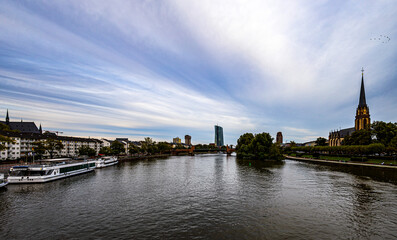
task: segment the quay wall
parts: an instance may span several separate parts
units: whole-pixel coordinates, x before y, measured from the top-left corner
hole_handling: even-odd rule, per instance
[[[397,166],[385,165],[369,163],[354,162],[350,162],[331,160],[326,160],[318,159],[306,158],[290,156],[285,156],[286,159],[301,161],[318,163],[327,164],[344,165],[359,166],[372,167],[383,168],[396,169],[397,171]]]

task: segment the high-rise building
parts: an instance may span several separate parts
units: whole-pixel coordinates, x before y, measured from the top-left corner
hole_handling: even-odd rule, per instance
[[[219,147],[222,146],[224,146],[223,129],[221,126],[215,125],[215,145]]]
[[[282,144],[283,142],[283,137],[282,132],[278,132],[276,138],[276,143]]]
[[[185,135],[185,144],[187,145],[191,145],[191,136],[189,135]]]
[[[181,139],[178,137],[174,138],[173,139],[173,143],[181,144],[179,143],[181,143]]]

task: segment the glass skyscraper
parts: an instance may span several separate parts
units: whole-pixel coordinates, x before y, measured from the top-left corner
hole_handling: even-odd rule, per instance
[[[215,145],[219,147],[222,146],[224,146],[223,129],[223,128],[217,125],[215,125]]]

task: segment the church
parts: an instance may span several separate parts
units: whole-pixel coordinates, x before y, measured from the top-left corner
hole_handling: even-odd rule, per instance
[[[350,136],[353,132],[361,130],[370,128],[370,118],[369,109],[366,103],[364,84],[364,70],[362,70],[362,77],[360,93],[359,102],[357,109],[356,108],[355,126],[350,128],[342,129],[337,131],[333,131],[329,133],[329,146],[340,146],[342,142],[346,136]]]
[[[8,125],[11,130],[17,130],[22,133],[37,133],[41,134],[42,132],[42,130],[41,123],[39,128],[37,128],[36,124],[33,122],[24,122],[21,120],[20,122],[16,121],[11,122],[9,118],[8,109],[7,110],[5,121],[0,121],[0,123],[2,123],[6,125]]]

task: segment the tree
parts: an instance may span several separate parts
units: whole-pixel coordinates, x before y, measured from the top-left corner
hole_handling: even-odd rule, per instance
[[[33,152],[39,156],[40,159],[41,157],[47,150],[45,145],[44,142],[40,141],[38,141],[33,143],[34,148],[32,148]]]
[[[6,149],[7,148],[5,144],[3,144],[3,142],[6,143],[15,143],[15,141],[11,138],[6,136],[0,135],[0,151],[2,151]]]
[[[2,151],[6,149],[7,148],[5,144],[2,143],[15,143],[15,141],[11,138],[7,136],[3,135],[0,134],[0,151]],[[0,123],[0,131],[5,132],[20,132],[16,130],[11,130],[9,126],[3,123]]]
[[[272,145],[273,138],[267,133],[259,133],[261,134],[256,134],[254,138],[251,143],[251,147],[250,147],[254,154],[256,159],[264,159],[268,158],[265,156],[268,155],[270,151],[270,148]]]
[[[88,146],[81,146],[79,149],[79,155],[88,155],[90,157],[96,156],[96,151]]]
[[[129,149],[129,153],[132,154],[136,154],[141,152],[141,149],[137,146],[134,144],[130,144]]]
[[[377,142],[381,143],[386,146],[389,146],[390,142],[397,136],[397,123],[386,123],[382,121],[376,121],[371,124],[371,127],[374,135]]]
[[[372,131],[369,129],[364,129],[357,131],[353,132],[351,136],[346,136],[344,139],[344,145],[368,145],[372,143]]]
[[[111,144],[110,149],[111,147],[112,153],[116,155],[121,153],[125,153],[125,151],[124,144],[118,141],[113,141]]]
[[[315,142],[317,146],[327,146],[326,140],[327,141],[325,138],[319,137]]]
[[[146,137],[142,143],[141,150],[142,148],[142,152],[150,154],[152,154],[156,153],[157,149],[157,146],[156,146],[154,141],[149,137]]]
[[[389,146],[389,147],[396,148],[397,148],[397,135],[390,141]]]
[[[112,149],[109,147],[102,147],[99,152],[100,154],[107,155],[111,155],[112,153]]]
[[[161,154],[165,152],[169,152],[171,149],[171,145],[165,142],[160,142],[157,144],[157,148],[160,154]]]
[[[265,160],[279,160],[283,159],[279,146],[275,143],[272,143],[273,139],[269,133],[264,133],[256,134],[255,136],[251,133],[246,133],[241,135],[237,142],[236,150],[238,158],[248,159]]]
[[[47,151],[50,155],[50,158],[53,158],[54,152],[56,151],[58,152],[62,150],[63,149],[63,145],[61,141],[51,138],[47,138],[44,143],[45,147]]]
[[[53,158],[55,150],[56,151],[58,152],[62,150],[64,146],[60,140],[58,140],[51,138],[47,138],[44,142],[42,141],[35,142],[33,143],[34,149],[33,151],[39,155],[43,155],[46,151],[47,152],[50,154],[50,158]]]
[[[245,147],[245,146],[250,144],[254,138],[254,135],[251,133],[246,133],[242,135],[241,135],[237,142],[236,149],[237,150],[239,150],[239,148]]]

